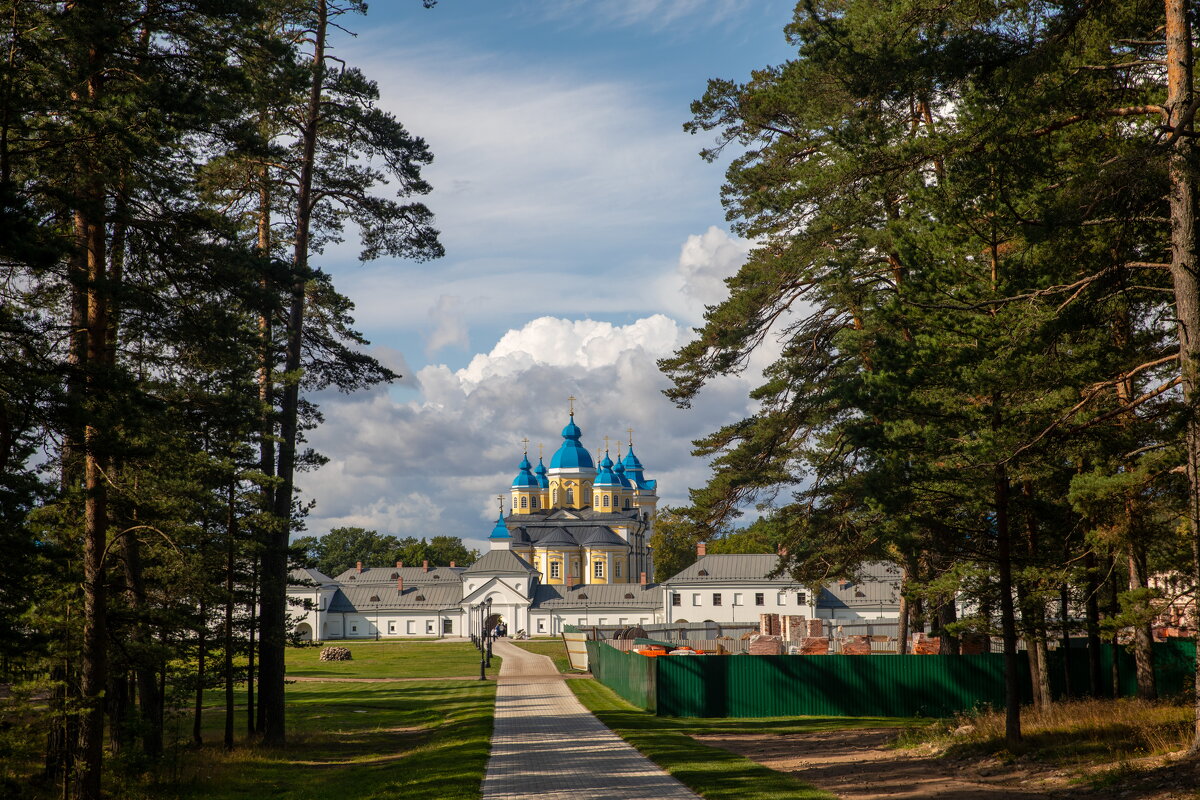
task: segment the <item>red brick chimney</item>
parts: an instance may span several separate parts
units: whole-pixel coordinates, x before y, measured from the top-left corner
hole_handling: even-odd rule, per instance
[[[647,585],[647,573],[643,571],[640,574],[640,584],[644,586]]]
[[[403,592],[404,588],[403,581],[403,577],[397,577],[397,588],[398,594]]]
[[[358,561],[356,562],[357,572],[361,574],[363,571],[363,563],[362,561]]]
[[[423,570],[426,572],[430,571],[429,570],[429,561],[424,559],[423,564]]]
[[[403,561],[397,559],[396,564],[396,568],[398,569],[403,568]]]
[[[701,541],[697,543],[696,548],[697,556],[702,557],[706,556],[706,542]]]
[[[456,563],[453,559],[449,562],[449,566],[450,568],[454,568],[456,567]]]

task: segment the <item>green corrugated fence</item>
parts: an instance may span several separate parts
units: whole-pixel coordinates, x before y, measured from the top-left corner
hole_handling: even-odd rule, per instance
[[[845,716],[947,716],[981,706],[1004,705],[1004,655],[938,656],[683,656],[651,658],[623,653],[601,642],[587,642],[593,675],[631,703],[660,715],[688,717],[754,717],[820,715]],[[1161,696],[1181,694],[1194,677],[1195,643],[1177,640],[1155,645],[1156,677]],[[1117,653],[1122,695],[1132,695],[1137,691],[1132,656],[1122,648]],[[1087,689],[1086,650],[1071,649],[1072,690],[1078,694]],[[1050,662],[1052,689],[1061,696],[1063,687],[1062,651],[1053,651]],[[1022,699],[1030,701],[1031,687],[1026,653],[1018,653]],[[1104,646],[1102,666],[1104,680],[1109,678],[1113,654],[1111,646]]]
[[[646,710],[655,711],[657,697],[655,659],[632,653],[625,653],[603,642],[590,639],[587,643],[590,670],[594,677],[633,705]]]

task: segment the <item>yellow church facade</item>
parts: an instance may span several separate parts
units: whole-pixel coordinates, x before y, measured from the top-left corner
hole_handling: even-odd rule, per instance
[[[643,583],[652,571],[652,557],[649,544],[658,504],[657,481],[645,479],[643,466],[634,452],[631,435],[627,453],[613,461],[606,449],[596,464],[581,442],[582,432],[574,420],[574,410],[562,432],[562,443],[552,457],[548,468],[541,457],[534,468],[525,452],[510,490],[510,515],[500,518],[489,540],[492,549],[509,549],[534,568],[542,584],[567,586]]]

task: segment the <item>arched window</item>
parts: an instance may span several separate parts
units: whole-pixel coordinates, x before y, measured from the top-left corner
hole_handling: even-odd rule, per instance
[[[568,505],[574,505],[574,490],[569,488],[566,491],[566,501]]]
[[[557,505],[559,498],[559,494],[557,489],[553,489],[552,498],[554,504]]]
[[[610,498],[608,494],[603,495],[603,500],[602,504],[605,508],[609,507],[610,503]]]
[[[536,511],[539,507],[539,498],[535,496],[532,499],[532,509]]]
[[[524,509],[528,507],[528,498],[522,495],[521,499],[520,506]]]
[[[625,498],[624,503],[624,509],[628,510],[629,509],[631,508],[630,498]]]

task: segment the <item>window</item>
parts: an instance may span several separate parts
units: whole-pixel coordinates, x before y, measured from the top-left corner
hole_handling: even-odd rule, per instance
[[[735,593],[733,596],[733,605],[735,606],[744,605],[743,600],[743,595],[740,593]]]
[[[800,605],[805,605],[807,602],[807,597],[805,592],[801,591],[797,593],[797,603]]]
[[[701,595],[698,593],[693,593],[692,598],[693,606],[701,606]]]
[[[406,624],[406,633],[409,635],[415,635],[415,621],[409,619]]]
[[[606,494],[602,496],[602,503],[603,507],[608,508],[610,505],[610,496]]]
[[[442,634],[453,634],[453,620],[445,617],[442,621]]]
[[[569,487],[566,491],[566,502],[569,506],[574,504],[574,490]]]
[[[545,621],[539,619],[538,622],[538,631],[540,632],[544,632],[545,630]]]
[[[615,562],[614,571],[615,577],[619,578],[622,577],[622,564],[619,560]]]
[[[428,620],[426,624],[426,634],[435,634],[435,624],[432,620]]]
[[[681,606],[681,594],[672,591],[671,596],[671,604],[673,607],[677,607]]]
[[[528,498],[522,495],[520,505],[523,509],[528,507]]]
[[[782,606],[786,605],[786,592],[780,591],[777,597],[777,605]]]
[[[586,625],[586,619],[584,618],[577,618],[577,626],[582,626]]]
[[[722,606],[722,595],[719,593],[714,593],[712,596],[712,604],[715,606]]]
[[[593,573],[595,578],[605,578],[604,561],[594,561],[593,566]]]
[[[357,625],[352,625],[351,628],[351,632],[357,632]]]
[[[550,564],[550,578],[556,579],[561,577],[561,563],[553,560]]]
[[[396,625],[394,621],[389,621],[388,626],[388,630],[389,634],[395,634]]]
[[[535,496],[531,498],[532,502],[532,509],[536,511],[539,507],[539,498]]]
[[[313,603],[311,599],[305,599],[302,604],[303,608],[307,611],[311,611],[313,607]]]
[[[765,606],[765,597],[764,593],[755,593],[755,606]]]
[[[555,489],[552,494],[552,500],[555,505],[557,505],[558,501],[558,491],[559,490]]]

